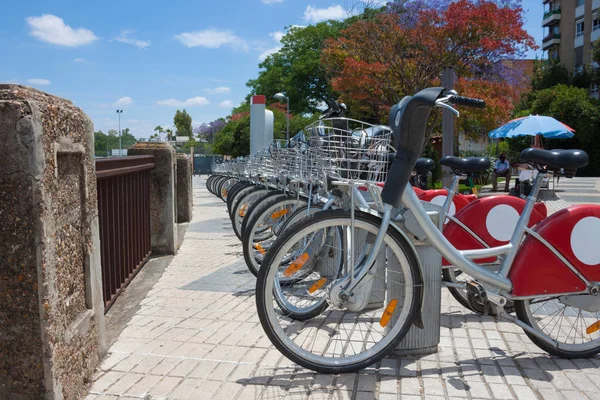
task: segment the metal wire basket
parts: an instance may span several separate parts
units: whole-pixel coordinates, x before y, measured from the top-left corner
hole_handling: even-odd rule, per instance
[[[308,134],[308,150],[312,155],[312,161],[318,160],[319,167],[323,170],[327,177],[337,182],[354,183],[372,183],[386,181],[392,153],[396,150],[391,145],[392,136],[390,128],[386,126],[369,124],[361,121],[344,118],[335,118],[318,121],[304,129]]]

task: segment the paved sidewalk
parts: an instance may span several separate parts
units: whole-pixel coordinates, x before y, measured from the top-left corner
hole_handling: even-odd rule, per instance
[[[194,178],[194,219],[190,224],[180,251],[142,303],[141,307],[113,345],[96,376],[87,399],[265,399],[429,399],[458,398],[481,399],[598,399],[600,390],[600,358],[570,361],[551,357],[542,352],[514,325],[468,312],[443,291],[441,340],[439,353],[421,358],[390,358],[358,374],[322,375],[295,366],[274,349],[264,334],[254,310],[254,278],[245,267],[239,242],[232,231],[225,204],[207,191],[202,180]],[[586,181],[574,180],[584,186],[591,185]]]

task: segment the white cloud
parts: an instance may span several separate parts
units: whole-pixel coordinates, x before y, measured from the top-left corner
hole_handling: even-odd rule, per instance
[[[157,102],[158,105],[161,105],[175,107],[187,107],[204,106],[210,104],[210,102],[206,97],[197,96],[184,101],[173,99],[162,100]]]
[[[73,28],[65,24],[63,19],[53,15],[45,14],[39,17],[28,17],[26,20],[31,29],[30,35],[42,41],[57,45],[69,47],[75,47],[89,44],[98,39],[91,30],[84,28]]]
[[[316,23],[329,20],[338,20],[346,18],[346,13],[342,7],[343,6],[337,5],[331,6],[327,8],[317,8],[313,5],[309,5],[306,9],[303,17],[307,22],[312,23]]]
[[[84,63],[85,61],[85,59],[81,58],[75,58],[73,61],[76,63]]]
[[[204,91],[210,94],[226,94],[231,92],[231,88],[223,86],[212,89],[204,89]]]
[[[175,36],[175,38],[187,47],[191,48],[196,47],[215,48],[219,48],[222,46],[227,46],[244,51],[248,51],[248,45],[246,41],[233,33],[233,31],[229,30],[206,29],[201,31],[185,32]]]
[[[263,5],[264,4],[266,4],[270,5],[271,4],[282,3],[285,1],[283,0],[262,0]]]
[[[137,47],[141,49],[143,49],[147,47],[151,44],[149,41],[145,41],[129,37],[129,33],[130,34],[134,32],[131,30],[122,30],[120,35],[117,38],[113,39],[119,42],[132,45]]]
[[[135,119],[129,119],[127,122],[131,124],[139,124],[140,122],[139,120]]]
[[[126,97],[119,98],[114,104],[113,102],[113,106],[123,106],[130,105],[133,101],[131,97],[126,96]]]
[[[265,50],[260,53],[258,57],[259,61],[264,61],[268,56],[281,50],[282,47],[279,43],[278,45],[271,48]],[[273,32],[269,33],[269,35],[275,42],[280,43],[282,38],[286,35],[286,33],[282,31],[275,31],[277,32]]]
[[[264,61],[268,56],[277,52],[280,50],[281,50],[282,46],[279,45],[272,48],[266,50],[259,54],[259,58],[258,56],[259,61]]]
[[[220,103],[219,102],[219,107],[226,108],[232,108],[233,106],[233,102],[230,100],[225,100]]]
[[[275,32],[269,33],[269,36],[273,38],[276,42],[281,42],[281,40],[286,34],[286,33],[281,31],[277,31]]]
[[[33,79],[28,79],[27,83],[34,85],[49,85],[52,83],[47,79],[31,78]]]

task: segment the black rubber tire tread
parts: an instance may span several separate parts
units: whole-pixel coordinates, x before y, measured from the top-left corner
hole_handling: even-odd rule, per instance
[[[588,351],[576,352],[558,349],[534,336],[526,331],[524,331],[525,333],[534,344],[551,355],[567,359],[587,358],[591,358],[600,353],[600,346]],[[527,304],[527,300],[515,300],[514,305],[515,311],[518,319],[528,325],[533,326],[528,317],[526,310]]]
[[[240,211],[239,210],[240,202],[242,202],[245,197],[249,195],[258,191],[264,191],[266,194],[266,189],[262,186],[253,186],[255,187],[251,188],[247,191],[245,191],[239,194],[233,201],[231,209],[229,212],[230,218],[232,222],[233,224],[234,222],[234,218],[235,214]]]
[[[223,176],[218,176],[211,182],[210,189],[211,193],[216,196],[217,196],[216,188],[221,181],[222,180],[227,178]]]
[[[224,179],[220,180],[215,186],[215,194],[219,199],[223,200],[222,196],[221,195],[221,191],[222,187],[224,184],[225,183],[231,179],[230,177],[224,177]]]
[[[414,278],[414,288],[412,306],[405,324],[394,339],[380,352],[365,360],[351,365],[343,366],[325,366],[308,361],[297,356],[286,348],[273,331],[270,325],[265,307],[265,300],[266,286],[269,268],[261,268],[258,275],[256,289],[256,299],[257,311],[262,327],[272,343],[285,357],[301,366],[320,373],[334,374],[355,372],[372,365],[379,361],[392,352],[406,335],[416,319],[421,307],[422,291],[422,277],[418,267],[419,262],[410,245],[400,233],[390,226],[386,234],[393,238],[406,255]],[[341,210],[327,210],[306,217],[299,221],[287,230],[278,238],[265,258],[263,264],[268,266],[274,262],[273,258],[280,250],[297,232],[323,220],[344,218],[349,219],[349,211]],[[356,210],[355,219],[359,219],[371,224],[378,228],[381,224],[381,219],[373,215]]]
[[[255,214],[257,209],[260,209],[261,204],[276,196],[281,196],[283,193],[277,190],[272,190],[257,199],[253,203],[249,205],[244,218],[243,219],[240,228],[238,237],[241,241],[244,234],[244,230],[247,223],[250,219],[252,219]]]
[[[224,196],[223,198],[222,192],[223,186],[229,181],[234,180],[238,181],[237,180],[236,178],[229,178],[220,183],[219,187],[218,188],[217,195],[222,201],[226,203],[227,201],[227,200]],[[233,184],[234,186],[237,182]]]
[[[244,188],[253,186],[254,185],[249,182],[244,181],[240,181],[237,183],[231,188],[227,198],[227,203],[226,201],[228,213],[230,213],[230,211],[231,205],[237,194]]]
[[[212,175],[208,177],[205,183],[205,185],[208,191],[212,193],[211,186],[212,181],[217,177],[214,175]]]
[[[260,218],[268,209],[273,207],[282,202],[292,200],[296,200],[295,196],[282,194],[265,202],[263,202],[260,208],[256,210],[254,216],[250,219],[245,218],[242,227],[243,236],[242,237],[242,245],[244,254],[244,258],[247,266],[250,271],[254,276],[258,276],[258,270],[255,269],[251,261],[253,256],[254,258],[253,243],[250,243],[251,231],[258,222]]]
[[[214,177],[215,178],[211,180],[209,188],[210,192],[214,195],[216,195],[215,190],[215,185],[219,180],[223,178],[223,176],[217,175]]]
[[[229,217],[233,222],[233,216],[234,208],[237,207],[238,201],[244,197],[244,196],[252,191],[255,191],[258,186],[252,184],[242,188],[238,190],[234,193],[232,198],[228,197],[228,202],[227,204]]]
[[[241,221],[243,225],[243,219],[249,216],[249,213],[252,206],[261,201],[266,197],[275,194],[276,196],[279,192],[267,190],[263,187],[259,187],[258,191],[252,191],[239,200],[233,210],[232,214],[232,225],[234,232],[240,241],[242,237],[241,230],[241,225],[238,227],[236,223],[236,214],[239,215],[239,210],[243,203],[247,205],[246,213]],[[249,199],[249,195],[250,196],[254,197],[256,194],[256,198]]]

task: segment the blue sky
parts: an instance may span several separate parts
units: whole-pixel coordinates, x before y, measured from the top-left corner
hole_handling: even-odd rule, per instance
[[[244,82],[257,76],[260,59],[275,49],[285,27],[291,25],[305,25],[325,19],[343,17],[349,0],[229,0],[223,1],[201,0],[109,0],[97,1],[63,0],[57,1],[30,0],[3,4],[0,25],[0,81],[26,84],[71,100],[91,117],[96,128],[105,131],[118,128],[116,109],[123,109],[121,128],[129,127],[135,137],[148,137],[156,125],[170,128],[175,110],[185,108],[192,115],[194,126],[228,115],[231,108],[243,100],[248,91]],[[525,0],[526,28],[540,45],[542,37],[541,21],[543,12],[542,1]]]

